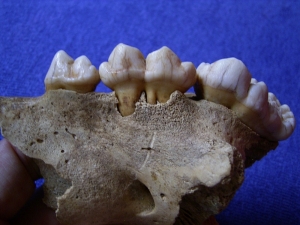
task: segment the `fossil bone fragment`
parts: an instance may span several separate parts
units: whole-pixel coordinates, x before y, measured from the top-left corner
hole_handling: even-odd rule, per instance
[[[30,157],[35,159],[45,180],[45,203],[56,210],[57,217],[61,224],[66,225],[96,224],[167,225],[201,224],[206,218],[218,213],[226,207],[243,180],[244,163],[249,165],[266,154],[270,150],[276,148],[278,142],[271,142],[262,138],[241,122],[232,112],[224,106],[203,100],[197,101],[188,98],[178,91],[172,94],[170,100],[165,104],[150,105],[145,100],[144,94],[136,104],[136,113],[124,118],[118,113],[114,94],[92,93],[82,94],[66,90],[50,90],[38,98],[0,98],[0,124],[3,136]]]
[[[277,141],[287,139],[292,133],[295,127],[295,119],[293,114],[287,105],[281,105],[275,95],[269,92],[264,82],[257,82],[254,78],[251,79],[251,75],[244,64],[241,61],[233,58],[219,60],[211,64],[205,63],[201,63],[197,69],[198,81],[199,82],[195,87],[196,92],[199,97],[224,105],[234,111],[242,121],[260,135],[271,140]]]
[[[173,52],[167,47],[162,47],[162,48],[149,54],[146,59],[146,69],[145,76],[146,88],[147,102],[151,104],[156,104],[157,102],[164,103],[169,99],[171,94],[176,90],[183,93],[187,91],[190,87],[194,85],[196,81],[196,70],[194,66],[191,62],[181,62],[177,55]]]
[[[74,60],[65,52],[62,49],[55,54],[50,67],[46,76],[45,81],[46,90],[64,89],[71,90],[81,93],[84,93],[94,91],[98,83],[100,82],[100,78],[97,70],[91,63],[89,59],[85,56],[81,56]]]
[[[108,62],[104,62],[100,65],[99,69],[99,73],[102,81],[105,85],[114,90],[119,101],[118,106],[120,112],[122,116],[127,116],[133,113],[135,109],[135,104],[139,99],[144,88],[145,60],[143,54],[136,48],[123,44],[118,44],[115,48],[109,57]]]

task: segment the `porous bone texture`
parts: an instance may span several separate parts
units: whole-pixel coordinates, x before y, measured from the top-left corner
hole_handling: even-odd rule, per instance
[[[143,95],[137,103],[135,113],[126,117],[121,116],[117,108],[117,100],[114,94],[93,93],[81,94],[72,91],[53,90],[38,98],[0,98],[0,124],[3,136],[37,163],[45,180],[44,188],[45,192],[44,203],[55,209],[58,220],[64,225],[117,224],[145,225],[190,224],[200,224],[211,215],[216,214],[226,207],[243,180],[244,168],[263,156],[270,150],[276,148],[278,142],[271,142],[263,139],[246,126],[226,107],[203,100],[194,100],[178,92],[173,93],[170,100],[165,104],[149,105]]]

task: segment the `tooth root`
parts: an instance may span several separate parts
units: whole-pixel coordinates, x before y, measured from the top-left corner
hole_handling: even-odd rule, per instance
[[[167,102],[173,92],[177,90],[183,93],[196,83],[196,70],[193,64],[189,62],[185,62],[181,63],[180,59],[170,49],[166,47],[162,47],[162,48],[149,54],[146,59],[146,65],[145,80],[146,84],[145,88],[147,97],[147,102],[151,104],[156,104],[158,100],[158,102],[163,103]]]
[[[77,92],[84,93],[94,91],[97,85],[101,81],[97,70],[91,63],[86,56],[82,56],[78,58],[74,61],[67,53],[61,50],[61,51],[57,52],[52,61],[51,65],[45,78],[46,91],[50,90],[63,89],[72,90]]]

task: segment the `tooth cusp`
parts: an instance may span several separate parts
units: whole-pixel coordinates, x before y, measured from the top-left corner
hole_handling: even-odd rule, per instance
[[[100,78],[97,70],[91,63],[89,59],[85,56],[81,56],[74,60],[64,51],[60,50],[61,51],[57,52],[52,61],[51,65],[45,78],[46,91],[51,90],[61,89],[65,89],[75,91],[81,93],[93,92],[100,81]]]

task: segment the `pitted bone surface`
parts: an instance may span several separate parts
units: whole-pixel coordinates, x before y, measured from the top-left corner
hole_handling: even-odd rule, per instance
[[[243,180],[244,158],[248,165],[276,147],[278,143],[264,140],[239,121],[229,109],[211,102],[191,100],[179,92],[172,93],[170,100],[165,104],[149,105],[143,98],[137,103],[136,110],[131,116],[122,117],[116,107],[117,101],[114,94],[91,93],[79,94],[72,91],[56,90],[47,92],[44,96],[37,98],[0,98],[0,125],[4,136],[27,155],[36,159],[46,180],[46,187],[48,194],[45,198],[45,203],[56,209],[57,216],[61,224],[148,224],[200,224],[211,215],[215,214],[226,207]],[[59,186],[54,194],[48,187],[54,183]]]

